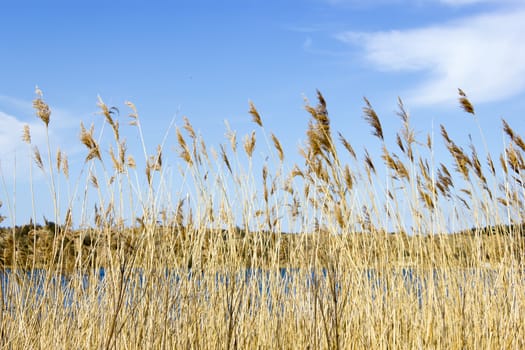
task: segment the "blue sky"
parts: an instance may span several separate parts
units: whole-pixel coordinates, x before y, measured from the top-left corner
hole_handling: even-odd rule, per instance
[[[300,162],[296,147],[305,139],[308,116],[304,109],[304,97],[315,103],[316,88],[326,97],[334,129],[342,132],[361,155],[365,147],[377,152],[380,148],[362,117],[363,95],[370,100],[380,116],[390,143],[401,125],[395,113],[398,96],[402,98],[411,113],[413,125],[423,140],[433,129],[437,142],[442,143],[438,133],[439,124],[444,124],[453,139],[466,140],[469,133],[480,147],[478,126],[458,108],[457,88],[461,87],[473,102],[489,148],[500,152],[503,145],[501,118],[505,118],[520,134],[524,130],[525,80],[525,2],[516,0],[421,0],[183,1],[21,1],[0,1],[0,166],[5,185],[0,193],[4,205],[0,213],[11,218],[13,212],[17,222],[27,221],[30,215],[28,148],[21,140],[22,125],[30,124],[34,143],[44,148],[45,133],[31,106],[36,85],[41,89],[53,112],[50,127],[53,148],[58,146],[68,154],[72,174],[78,173],[86,153],[78,141],[79,123],[101,125],[102,117],[98,115],[97,98],[120,109],[123,126],[128,111],[123,102],[132,101],[139,111],[149,153],[153,153],[172,121],[181,126],[186,115],[209,144],[217,146],[225,140],[225,119],[241,137],[255,129],[248,113],[249,101],[253,101],[261,114],[267,130],[275,133],[283,143],[289,163]],[[37,194],[37,220],[44,214],[52,216],[42,194]],[[166,148],[171,163],[176,164],[175,137],[170,137]],[[131,152],[139,150],[137,134],[132,130],[126,135]],[[34,168],[33,183],[46,182]]]

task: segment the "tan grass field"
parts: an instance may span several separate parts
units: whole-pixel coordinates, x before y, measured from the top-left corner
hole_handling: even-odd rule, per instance
[[[440,133],[451,162],[435,164],[433,137],[417,141],[404,105],[399,101],[400,130],[395,135],[397,149],[388,150],[380,119],[366,98],[363,113],[382,149],[381,159],[358,155],[344,135],[333,133],[324,98],[319,92],[316,106],[305,105],[310,119],[306,132],[306,141],[300,151],[305,163],[289,165],[279,138],[264,128],[263,119],[253,104],[248,108],[256,130],[239,140],[235,132],[228,131],[226,143],[214,150],[194,130],[188,119],[149,156],[143,142],[145,168],[140,170],[121,136],[118,111],[99,101],[104,127],[111,130],[112,140],[95,133],[95,127],[80,126],[80,140],[86,148],[85,179],[76,193],[97,193],[97,206],[92,210],[87,204],[61,212],[59,203],[78,203],[70,198],[61,198],[60,183],[70,183],[68,156],[60,150],[40,150],[31,143],[31,129],[22,130],[36,166],[46,173],[56,214],[52,222],[0,229],[1,302],[0,321],[0,348],[11,349],[431,349],[525,349],[525,250],[524,201],[525,142],[504,120],[501,128],[508,142],[501,153],[480,155],[473,144],[468,149],[450,138],[444,125]],[[181,174],[191,195],[174,198],[166,195],[166,159],[170,142],[177,146]],[[52,127],[51,111],[39,90],[33,106],[46,128]],[[446,228],[451,212],[464,219],[466,226],[452,233]],[[130,126],[142,134],[139,116],[134,105],[128,102]],[[477,123],[474,107],[460,89],[460,106]],[[256,148],[266,149],[269,161],[262,164],[254,159]],[[73,218],[91,218],[74,225]]]

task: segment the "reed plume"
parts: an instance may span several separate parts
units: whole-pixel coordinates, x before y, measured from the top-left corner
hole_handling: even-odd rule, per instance
[[[85,145],[89,152],[85,159],[85,163],[92,159],[96,158],[102,161],[102,160],[98,143],[95,140],[93,136],[94,130],[94,125],[92,124],[89,131],[85,127],[81,121],[80,128],[81,128],[80,135],[80,141]]]
[[[179,150],[179,156],[190,166],[194,165],[193,164],[193,160],[191,156],[190,150],[179,128],[176,128],[177,142],[178,140]]]
[[[338,131],[339,138],[344,147],[353,159],[356,160],[357,158],[356,154],[353,148],[348,140],[339,132]]]
[[[37,93],[37,98],[33,100],[33,107],[36,111],[37,115],[44,123],[47,128],[49,126],[51,111],[49,107],[45,101],[43,99],[43,94],[41,90],[37,87],[35,91],[36,95]]]
[[[372,134],[377,137],[383,141],[384,139],[383,131],[381,123],[378,116],[372,106],[368,99],[365,96],[364,99],[366,105],[363,109],[365,119],[373,129]]]
[[[45,172],[44,164],[38,147],[37,146],[33,146],[33,155],[35,162],[40,169],[44,172]]]
[[[458,88],[458,92],[460,96],[459,99],[460,104],[464,111],[473,115],[475,115],[474,107],[473,106],[462,89]]]
[[[263,127],[262,120],[254,104],[250,101],[249,104],[250,107],[249,112],[252,116],[252,121],[261,127]]]
[[[278,154],[279,159],[282,163],[284,159],[284,153],[280,142],[276,136],[272,132],[271,136],[274,146],[278,153]]]
[[[249,136],[247,135],[245,136],[243,145],[246,153],[249,158],[251,158],[253,154],[254,148],[255,150],[256,138],[255,131],[252,131],[251,135]]]
[[[29,125],[25,124],[23,127],[22,141],[28,144],[31,144],[31,136],[30,129]]]

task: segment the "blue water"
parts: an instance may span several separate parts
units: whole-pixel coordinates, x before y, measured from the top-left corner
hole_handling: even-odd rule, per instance
[[[298,291],[315,292],[321,297],[328,295],[339,297],[344,293],[342,272],[337,272],[325,269],[317,270],[306,270],[281,268],[273,271],[261,269],[246,269],[235,272],[217,272],[212,276],[203,272],[172,270],[167,269],[162,273],[147,274],[139,268],[123,275],[118,270],[113,281],[104,269],[99,269],[81,276],[73,276],[57,274],[50,276],[44,270],[24,271],[12,271],[8,269],[0,272],[1,299],[4,310],[10,310],[15,307],[14,303],[24,303],[30,301],[36,303],[47,300],[58,301],[66,307],[71,307],[81,302],[81,297],[96,288],[95,292],[99,300],[110,290],[111,283],[122,281],[125,288],[124,302],[126,306],[131,306],[140,300],[142,292],[149,283],[169,283],[172,291],[191,282],[191,290],[203,300],[207,300],[219,289],[243,291],[248,294],[243,300],[259,307],[264,302],[271,311],[278,306],[271,292],[277,290],[281,296],[294,296]],[[402,283],[406,296],[414,298],[422,309],[425,292],[431,288],[440,288],[447,295],[450,288],[462,294],[465,288],[480,288],[489,293],[497,293],[497,271],[484,269],[466,269],[451,271],[433,270],[429,272],[419,271],[409,268],[400,268],[387,271],[380,271],[373,269],[364,269],[360,272],[352,271],[351,275],[369,288],[370,297],[377,302],[385,301],[389,291],[395,283],[396,288]],[[227,307],[233,307],[234,297],[227,301]],[[177,314],[181,310],[176,307],[173,313]],[[151,282],[152,276],[156,278],[155,282]]]

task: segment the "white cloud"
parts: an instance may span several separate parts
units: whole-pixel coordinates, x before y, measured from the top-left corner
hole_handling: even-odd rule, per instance
[[[440,3],[451,6],[457,6],[472,5],[482,3],[498,3],[511,2],[508,0],[439,0]]]
[[[384,71],[415,72],[423,73],[422,80],[415,88],[404,95],[409,97],[411,103],[422,104],[435,104],[454,98],[458,87],[463,88],[477,102],[501,100],[522,92],[525,88],[525,46],[522,41],[525,36],[525,8],[512,12],[485,14],[456,21],[441,25],[407,30],[365,33],[353,32],[342,33],[337,37],[342,41],[362,46],[364,59],[378,69]]]
[[[426,4],[439,3],[448,6],[462,6],[479,4],[486,3],[492,3],[500,5],[504,5],[510,3],[518,3],[523,0],[371,0],[367,1],[359,0],[322,0],[330,5],[339,6],[344,5],[348,5],[360,7],[369,7],[387,5],[422,5]]]
[[[0,111],[0,158],[3,175],[9,178],[15,175],[15,164],[17,167],[17,177],[21,175],[26,175],[27,166],[27,159],[30,155],[30,146],[26,144],[22,141],[22,134],[24,125],[29,125],[30,128],[32,144],[36,145],[41,148],[45,145],[45,131],[44,126],[37,122],[31,123],[25,123],[15,117]]]
[[[29,181],[29,165],[32,158],[32,146],[37,146],[41,152],[44,162],[47,162],[47,139],[45,125],[35,114],[32,102],[0,94],[0,160],[1,174],[10,181],[16,175],[18,181]],[[52,153],[56,152],[58,146],[69,158],[84,150],[78,141],[78,132],[80,119],[73,113],[62,108],[50,106],[51,110],[49,129],[50,144]],[[24,143],[22,139],[24,125],[29,125],[31,137],[31,146]],[[38,170],[33,172],[33,177],[38,178],[42,176],[42,172]]]

